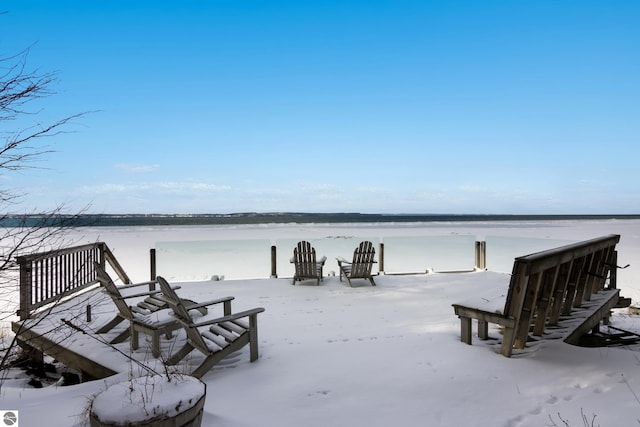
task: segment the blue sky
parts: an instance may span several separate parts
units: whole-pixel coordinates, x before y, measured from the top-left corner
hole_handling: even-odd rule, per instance
[[[29,118],[43,124],[80,112],[93,111],[65,128],[69,132],[45,140],[55,152],[46,155],[35,169],[0,176],[3,186],[27,194],[14,210],[45,211],[63,203],[71,213],[85,208],[92,213],[212,213],[281,211],[395,213],[504,213],[509,214],[640,213],[640,173],[638,149],[640,136],[640,10],[639,1],[315,1],[45,1],[11,0],[2,2],[0,56],[7,57],[29,47],[29,67],[58,73],[53,95],[30,107],[39,114]]]

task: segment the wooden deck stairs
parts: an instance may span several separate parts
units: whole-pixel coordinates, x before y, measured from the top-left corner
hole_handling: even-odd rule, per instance
[[[488,340],[488,323],[497,324],[502,328],[501,354],[509,358],[513,351],[526,349],[527,343],[545,338],[561,338],[567,343],[578,344],[584,335],[598,328],[602,321],[607,323],[612,309],[628,305],[629,300],[620,297],[616,284],[617,253],[615,248],[620,239],[620,235],[609,235],[516,258],[505,300],[499,297],[490,297],[477,301],[469,301],[452,305],[461,322],[461,341],[472,344],[472,319],[476,319],[478,324],[478,338]]]

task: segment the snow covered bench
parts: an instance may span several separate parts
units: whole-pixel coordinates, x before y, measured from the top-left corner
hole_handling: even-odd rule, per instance
[[[530,332],[535,336],[542,336],[546,326],[557,325],[561,316],[571,316],[576,308],[584,306],[589,309],[586,315],[583,310],[563,339],[568,342],[575,341],[578,336],[596,327],[602,319],[608,319],[610,310],[618,304],[619,292],[616,288],[616,274],[617,254],[615,247],[620,240],[620,235],[609,235],[515,258],[506,300],[503,295],[489,295],[480,301],[469,301],[453,305],[455,313],[461,319],[461,341],[472,344],[472,319],[476,319],[478,324],[478,338],[488,339],[488,323],[504,326],[501,354],[510,358],[513,348],[524,349]],[[608,278],[608,286],[604,288]]]

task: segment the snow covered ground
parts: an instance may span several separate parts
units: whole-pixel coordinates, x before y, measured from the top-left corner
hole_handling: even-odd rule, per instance
[[[590,425],[614,426],[640,424],[640,354],[636,348],[579,348],[554,340],[543,340],[511,358],[501,357],[495,339],[468,346],[460,342],[460,325],[450,304],[467,299],[506,291],[510,271],[492,271],[491,247],[486,260],[491,271],[456,274],[382,275],[376,279],[376,288],[363,281],[352,288],[334,276],[326,277],[319,288],[314,281],[293,286],[285,271],[280,278],[261,278],[181,283],[180,295],[197,300],[234,294],[234,311],[263,306],[267,310],[259,316],[260,360],[250,364],[247,347],[202,377],[208,388],[203,425],[230,427],[235,426],[422,426],[583,426],[583,415]],[[477,240],[512,237],[522,239],[510,257],[525,255],[525,246],[562,240],[577,241],[612,233],[621,234],[619,265],[632,264],[619,272],[618,285],[622,295],[638,300],[640,293],[636,261],[640,255],[640,221],[552,221],[544,222],[299,225],[221,227],[82,229],[73,238],[78,243],[100,240],[107,242],[134,281],[148,278],[148,251],[156,242],[253,239],[321,239],[331,236],[413,237],[472,236]],[[54,385],[36,390],[25,385],[27,380],[12,374],[0,391],[0,410],[19,410],[21,425],[82,426],[87,424],[86,409],[90,398],[114,381],[128,378],[126,373],[108,379],[64,387]],[[616,311],[612,325],[640,331],[640,317],[628,314],[626,309]],[[240,263],[228,266],[227,278],[244,265]],[[321,253],[330,259],[350,253]],[[171,278],[172,283],[182,282],[177,272]],[[499,337],[496,329],[489,329],[492,337]]]

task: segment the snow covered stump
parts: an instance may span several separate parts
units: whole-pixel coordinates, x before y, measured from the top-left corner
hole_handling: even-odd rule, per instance
[[[138,377],[112,385],[97,395],[92,401],[89,415],[91,427],[144,427],[148,426],[163,427],[200,427],[203,414],[203,410],[206,394],[206,384],[194,377],[182,375],[176,375],[169,377],[162,375],[150,375]]]

